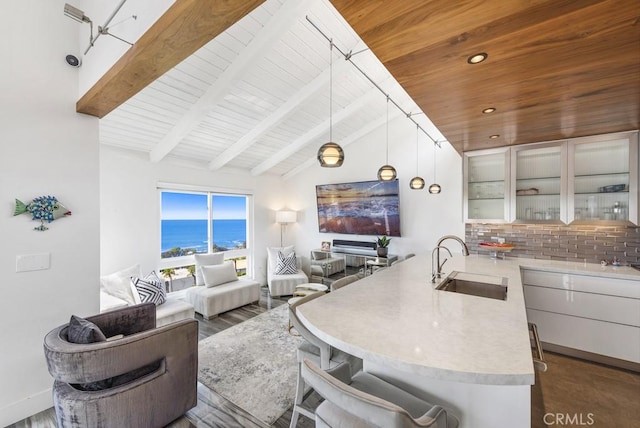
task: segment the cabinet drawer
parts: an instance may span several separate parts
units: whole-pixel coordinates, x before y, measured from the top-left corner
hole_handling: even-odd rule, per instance
[[[636,299],[566,290],[525,285],[524,290],[526,307],[528,308],[587,318],[601,321],[617,323],[640,327],[640,299]]]
[[[526,285],[536,285],[546,287],[610,295],[640,299],[640,281],[637,281],[604,277],[540,271],[528,269],[522,269],[522,282]]]
[[[640,363],[640,328],[588,319],[540,311],[533,309],[527,309],[528,321],[536,324],[541,341],[633,362]]]

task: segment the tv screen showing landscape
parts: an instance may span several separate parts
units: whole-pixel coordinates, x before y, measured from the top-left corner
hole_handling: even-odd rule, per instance
[[[316,185],[319,229],[320,233],[335,233],[348,234],[400,236],[399,195],[399,189],[398,180],[388,182],[378,181],[370,181],[336,184]]]

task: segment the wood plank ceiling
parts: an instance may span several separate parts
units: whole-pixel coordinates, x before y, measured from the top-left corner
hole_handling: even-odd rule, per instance
[[[146,153],[153,163],[168,158],[199,163],[213,171],[225,167],[257,175],[267,173],[290,177],[318,164],[316,158],[318,147],[329,140],[329,42],[306,21],[307,15],[332,38],[335,44],[345,51],[359,52],[366,47],[328,0],[267,0],[254,10],[101,119],[100,138],[102,144]],[[383,133],[386,120],[386,98],[349,63],[333,50],[333,138],[344,147],[376,129]],[[417,113],[420,109],[369,50],[355,54],[353,59],[407,111]],[[416,119],[437,138],[443,138],[423,114]],[[384,159],[383,151],[378,158],[372,156],[372,179]],[[390,111],[391,118],[398,116],[399,110]],[[406,119],[406,127],[416,127]]]
[[[595,134],[638,129],[640,117],[640,3],[636,0],[478,0],[462,1],[440,0],[330,0],[336,8],[453,146],[460,152],[478,149],[560,139]],[[469,56],[480,52],[488,53],[487,61],[473,65],[466,63]],[[483,114],[482,110],[489,107],[497,108],[493,114]]]

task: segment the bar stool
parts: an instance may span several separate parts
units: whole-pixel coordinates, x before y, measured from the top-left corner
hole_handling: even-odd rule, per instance
[[[328,369],[337,365],[343,362],[347,362],[347,364],[357,370],[362,369],[362,360],[358,358],[332,347],[310,332],[299,319],[296,312],[297,307],[319,297],[324,293],[316,293],[300,298],[294,302],[289,307],[289,316],[291,324],[305,340],[298,348],[297,353],[298,370],[296,390],[292,412],[290,428],[296,427],[299,416],[301,414],[309,418],[314,419],[314,411],[303,406],[303,402],[305,398],[305,393],[306,385],[301,373],[301,365],[303,360],[311,360],[316,362],[320,366]]]
[[[349,365],[344,363],[326,371],[322,370],[313,362],[305,359],[302,364],[302,377],[313,389],[325,399],[318,407],[315,412],[316,427],[366,427],[403,428],[412,427],[457,428],[459,424],[458,419],[442,407],[422,400],[400,388],[366,372],[360,372],[352,377]]]

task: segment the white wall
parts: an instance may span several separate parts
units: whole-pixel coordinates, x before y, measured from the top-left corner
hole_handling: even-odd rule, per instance
[[[400,192],[401,237],[393,237],[389,249],[389,253],[402,255],[411,252],[419,254],[431,251],[439,237],[448,234],[453,234],[464,238],[464,224],[462,220],[462,163],[460,155],[447,143],[442,143],[442,149],[437,149],[437,181],[442,187],[442,193],[435,195],[429,194],[426,187],[433,182],[433,144],[422,135],[420,139],[418,175],[425,179],[427,184],[424,190],[411,190],[408,183],[416,174],[416,130],[414,125],[403,116],[390,122],[389,135],[389,163],[395,167],[398,173]],[[321,168],[318,164],[286,181],[291,194],[290,208],[298,211],[298,222],[288,229],[296,234],[297,252],[308,259],[309,250],[319,248],[322,241],[337,239],[372,241],[377,237],[369,236],[319,233],[316,202],[315,185],[356,181],[376,180],[379,167],[385,164],[386,130],[384,126],[345,148],[345,161],[342,167],[334,169]],[[457,244],[451,244],[451,250],[458,252]]]
[[[0,223],[0,269],[3,273],[0,307],[0,426],[5,426],[52,406],[51,389],[53,381],[47,370],[42,346],[45,333],[68,321],[71,314],[87,315],[98,311],[99,269],[98,127],[97,119],[75,113],[78,76],[78,70],[67,65],[64,59],[67,49],[77,47],[76,26],[63,15],[64,0],[46,1],[25,0],[17,2],[5,2],[0,17],[0,56],[3,60],[0,70],[0,203],[3,207]],[[13,218],[14,197],[28,202],[34,197],[53,194],[72,211],[73,216],[53,221],[49,230],[42,232],[32,230],[38,223],[25,214]],[[37,271],[16,273],[16,255],[50,253],[50,269]]]
[[[254,193],[254,248],[256,280],[266,283],[266,247],[279,245],[280,230],[275,221],[275,211],[285,207],[282,179],[272,176],[253,177],[248,173],[226,169],[211,171],[202,166],[173,160],[168,158],[158,163],[150,163],[146,154],[103,146],[100,151],[101,245],[101,274],[107,274],[139,263],[144,273],[159,267],[160,255],[160,200],[157,186],[159,182],[200,186],[216,190],[227,189],[232,192],[246,190]]]

